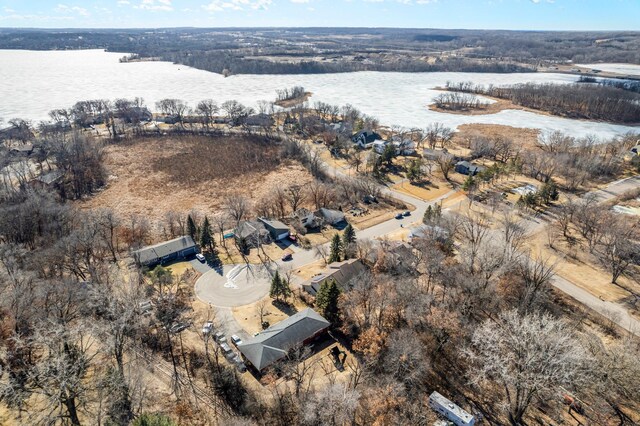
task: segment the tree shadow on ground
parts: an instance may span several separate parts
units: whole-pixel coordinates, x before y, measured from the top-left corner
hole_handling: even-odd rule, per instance
[[[289,316],[290,316],[298,312],[297,308],[291,303],[290,302],[274,300],[273,299],[272,304],[273,306],[278,309],[285,314]]]

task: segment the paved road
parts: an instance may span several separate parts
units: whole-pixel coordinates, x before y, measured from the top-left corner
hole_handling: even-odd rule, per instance
[[[640,322],[630,314],[626,308],[616,303],[603,301],[562,277],[555,276],[552,285],[588,307],[617,323],[621,327],[635,334],[640,336]],[[357,232],[358,239],[376,239],[397,231],[404,227],[408,227],[414,224],[420,223],[425,211],[429,205],[433,205],[455,193],[451,191],[434,200],[427,201],[384,187],[384,194],[416,207],[411,216],[399,220],[392,219],[366,229]],[[604,188],[592,192],[600,203],[607,201],[626,192],[640,187],[640,175],[612,182]],[[298,269],[317,260],[313,250],[294,249],[293,260],[289,262],[275,261],[272,266],[285,270]],[[229,308],[222,308],[219,315],[223,320],[228,333],[240,334],[246,337],[246,334],[235,320]],[[548,225],[546,221],[534,218],[526,220],[529,233],[538,232]],[[327,167],[327,171],[334,176],[347,176],[343,169],[332,167]],[[255,299],[248,296],[241,296],[238,300],[256,301],[265,295],[267,291],[260,289]],[[196,295],[199,288],[204,288],[205,284],[201,283],[204,277],[212,273],[208,272],[196,282]],[[231,295],[224,298],[234,299]],[[213,298],[218,293],[212,292]]]
[[[630,314],[626,307],[614,302],[603,301],[597,297],[563,277],[555,275],[550,283],[555,287],[584,305],[616,323],[624,329],[636,335],[640,336],[640,321]],[[598,202],[603,203],[623,194],[630,190],[640,188],[640,176],[633,176],[609,184],[605,187],[601,189],[593,191],[583,196],[584,197],[590,194],[594,194]],[[524,221],[528,235],[541,232],[545,228],[551,224],[547,221],[540,218],[528,218]]]

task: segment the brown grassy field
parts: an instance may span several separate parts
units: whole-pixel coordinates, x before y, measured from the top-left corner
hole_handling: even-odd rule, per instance
[[[120,217],[125,218],[132,214],[144,215],[153,224],[162,220],[168,212],[186,213],[194,209],[210,215],[220,208],[227,194],[243,194],[251,200],[257,199],[278,185],[287,186],[293,182],[303,185],[311,182],[313,178],[299,163],[281,158],[279,147],[268,143],[257,136],[182,137],[172,136],[167,138],[141,139],[107,146],[105,164],[110,178],[107,187],[96,195],[79,203],[82,208],[89,209],[104,207],[112,208]]]

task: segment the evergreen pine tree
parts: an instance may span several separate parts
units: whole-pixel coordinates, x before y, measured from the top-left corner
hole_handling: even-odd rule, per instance
[[[347,259],[353,257],[356,240],[356,236],[355,231],[351,224],[347,224],[344,230],[342,237],[342,241],[344,258]]]
[[[291,290],[289,284],[287,280],[281,277],[277,270],[272,279],[270,291],[270,297],[280,301],[281,297],[286,300],[291,294]]]
[[[328,263],[338,262],[341,260],[342,244],[339,234],[335,234],[331,242],[330,257],[329,255]]]
[[[432,221],[434,214],[434,213],[433,209],[431,205],[429,205],[426,210],[423,216],[423,222],[424,224],[428,224]]]
[[[270,297],[279,301],[282,284],[282,280],[280,276],[278,271],[276,269],[276,272],[272,279],[270,290]]]
[[[344,230],[343,237],[343,245],[345,246],[349,244],[357,242],[356,241],[356,236],[355,231],[351,224],[347,224],[347,225]]]
[[[188,233],[194,241],[197,241],[197,228],[193,219],[189,214],[187,220],[187,225]]]
[[[339,314],[338,301],[340,293],[340,290],[335,280],[331,280],[323,282],[316,297],[316,305],[326,319],[335,324],[339,319]]]
[[[200,246],[209,248],[209,252],[213,252],[215,248],[215,243],[212,234],[212,229],[208,217],[205,216],[204,222],[202,226],[200,241]]]

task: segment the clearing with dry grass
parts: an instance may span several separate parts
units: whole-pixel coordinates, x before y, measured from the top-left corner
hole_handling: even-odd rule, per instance
[[[294,182],[301,185],[309,184],[314,179],[298,162],[283,158],[278,144],[256,135],[232,135],[228,136],[176,136],[153,138],[140,138],[106,147],[105,166],[109,175],[109,182],[105,189],[91,198],[80,202],[81,209],[90,209],[106,207],[113,209],[122,219],[134,214],[145,216],[152,224],[161,221],[169,211],[183,213],[194,210],[209,214],[219,209],[226,195],[241,194],[253,200],[258,199],[276,186],[287,186]]]

